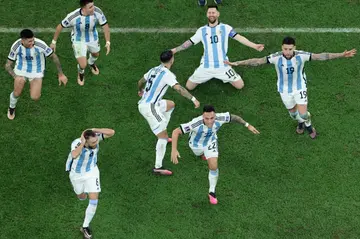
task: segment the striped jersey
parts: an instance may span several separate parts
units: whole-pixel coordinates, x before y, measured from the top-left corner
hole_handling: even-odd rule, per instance
[[[7,58],[12,61],[16,61],[14,69],[22,72],[31,73],[43,73],[45,69],[45,57],[52,55],[53,51],[45,42],[39,39],[35,38],[34,39],[35,42],[33,47],[29,48],[24,47],[21,42],[21,38],[15,41],[11,48],[10,52]]]
[[[81,8],[79,8],[74,11],[70,13],[62,20],[61,25],[65,28],[72,27],[71,38],[73,42],[94,42],[98,41],[98,33],[96,27],[97,22],[102,26],[106,24],[107,20],[101,9],[95,6],[94,15],[83,16],[81,12]]]
[[[71,153],[70,151],[66,164],[66,171],[70,171],[76,173],[83,174],[90,171],[94,168],[97,167],[97,156],[99,149],[99,145],[98,143],[95,149],[83,147],[82,151],[78,157],[76,158],[72,158]],[[71,147],[71,151],[75,150],[81,143],[81,139],[77,138],[72,142]],[[104,135],[102,134],[97,134],[97,135],[99,142],[103,140],[104,140]]]
[[[282,52],[278,52],[271,55],[267,57],[267,62],[275,65],[276,70],[278,79],[277,84],[279,94],[280,93],[285,93],[289,94],[301,90],[306,90],[306,83],[307,85],[306,75],[304,71],[304,66],[305,62],[311,60],[311,53],[302,51],[294,51],[294,56],[290,59],[286,59]]]
[[[190,133],[189,140],[189,146],[193,148],[201,148],[206,147],[213,142],[217,140],[217,132],[224,123],[229,123],[231,119],[229,111],[225,113],[216,113],[216,118],[214,123],[212,127],[210,128],[205,125],[203,121],[203,116],[197,117],[187,123],[179,125],[182,133]]]
[[[232,27],[226,24],[219,23],[219,24],[213,27],[206,25],[198,29],[194,35],[189,40],[195,45],[201,41],[203,45],[204,51],[201,61],[200,66],[207,68],[212,68],[229,67],[223,63],[224,60],[228,60],[227,54],[228,48],[228,37],[234,38],[237,34]]]
[[[172,87],[176,84],[178,84],[175,74],[174,74],[167,68],[161,64],[161,65],[158,66],[151,69],[145,74],[144,73],[144,78],[146,82],[144,93],[140,101],[138,102],[139,104],[144,103],[152,103],[154,104],[160,101],[166,92],[169,86]]]

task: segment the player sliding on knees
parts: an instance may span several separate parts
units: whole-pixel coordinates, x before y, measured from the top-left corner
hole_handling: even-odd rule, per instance
[[[78,63],[77,67],[78,69],[78,76],[77,81],[79,85],[83,86],[85,82],[85,78],[84,75],[86,66],[89,65],[92,72],[95,76],[99,74],[99,69],[95,63],[99,56],[100,49],[98,33],[96,28],[96,24],[99,23],[103,29],[106,42],[105,46],[107,49],[106,55],[108,55],[110,51],[110,29],[105,16],[101,9],[95,6],[92,0],[80,0],[80,8],[68,14],[56,28],[50,47],[55,50],[58,37],[63,28],[67,28],[72,27],[71,38],[73,50]],[[88,50],[90,55],[88,60],[86,59]]]
[[[296,50],[295,39],[291,37],[284,37],[282,44],[282,51],[270,55],[266,57],[233,62],[225,61],[226,64],[233,66],[256,66],[264,64],[274,64],[277,74],[277,81],[278,91],[285,106],[288,110],[291,118],[297,121],[298,125],[296,129],[296,133],[303,134],[305,129],[308,131],[309,135],[312,139],[316,139],[317,133],[314,127],[312,127],[311,116],[307,109],[308,99],[307,84],[306,75],[304,71],[304,65],[306,61],[315,60],[321,60],[321,61],[339,58],[344,58],[353,57],[356,53],[356,48],[349,51],[345,50],[343,53],[321,53],[317,54],[313,53]]]
[[[156,155],[155,166],[152,171],[154,174],[161,175],[172,175],[171,171],[162,167],[163,160],[166,150],[166,146],[169,140],[167,130],[167,126],[170,120],[171,115],[175,107],[175,103],[170,100],[166,100],[162,99],[166,92],[169,86],[171,87],[184,97],[193,102],[197,109],[200,105],[199,101],[177,82],[176,77],[170,70],[170,69],[174,62],[174,57],[171,50],[163,52],[160,56],[161,64],[149,70],[138,82],[138,94],[142,97],[138,104],[139,111],[147,121],[153,133],[157,136],[158,140],[156,146]]]
[[[196,156],[200,156],[208,162],[209,174],[208,173],[209,185],[209,192],[208,196],[211,204],[217,204],[218,200],[215,193],[215,189],[219,175],[218,162],[218,143],[217,132],[223,124],[231,122],[244,125],[248,130],[255,134],[261,133],[254,127],[248,123],[239,116],[232,114],[228,112],[224,113],[215,113],[214,107],[210,105],[206,105],[203,109],[203,115],[193,119],[189,122],[181,125],[172,132],[172,143],[171,160],[174,164],[178,164],[178,159],[180,155],[177,149],[178,138],[182,134],[190,133],[189,144],[190,148]]]
[[[10,103],[7,114],[8,119],[13,120],[15,117],[15,109],[19,98],[27,80],[30,84],[30,97],[34,100],[39,100],[41,95],[42,85],[42,80],[44,76],[46,57],[51,57],[56,66],[58,73],[59,86],[63,83],[65,86],[68,80],[67,77],[63,74],[60,62],[57,56],[49,46],[47,46],[45,42],[39,39],[34,37],[34,33],[28,29],[23,29],[20,34],[20,38],[12,45],[5,68],[14,79],[14,89],[10,96]],[[13,69],[13,62],[15,62],[15,66]]]

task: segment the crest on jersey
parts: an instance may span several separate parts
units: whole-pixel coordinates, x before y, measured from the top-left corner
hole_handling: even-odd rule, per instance
[[[46,53],[49,53],[53,50],[51,48],[47,48]]]
[[[12,51],[11,50],[10,57],[12,57],[12,59],[15,55],[16,54]]]
[[[64,22],[64,25],[69,25],[69,23],[66,19]]]
[[[106,21],[106,19],[104,15],[102,17],[102,21]]]
[[[186,132],[189,131],[190,131],[190,127],[188,126],[187,126],[184,128]]]
[[[228,116],[226,116],[226,120],[224,121],[230,121],[230,117]]]

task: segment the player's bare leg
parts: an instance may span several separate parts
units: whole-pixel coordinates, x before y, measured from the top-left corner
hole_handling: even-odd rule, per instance
[[[308,112],[307,107],[307,105],[303,104],[298,104],[297,107],[300,116],[304,121],[305,127],[308,132],[310,137],[313,139],[315,139],[317,135],[316,129],[312,127],[311,118],[310,112]]]
[[[153,171],[153,174],[159,175],[163,175],[168,176],[172,175],[172,172],[169,170],[164,168],[162,164],[165,154],[166,150],[166,146],[168,142],[168,135],[166,130],[165,130],[157,134],[158,140],[156,146],[156,159],[155,166],[152,171]]]
[[[41,96],[42,84],[42,79],[40,78],[36,78],[32,80],[31,79],[30,86],[30,95],[31,99],[35,101],[39,100]]]
[[[13,120],[15,117],[15,110],[18,99],[20,96],[23,90],[24,86],[26,82],[24,77],[20,76],[16,76],[14,80],[14,90],[10,95],[10,104],[8,109],[7,116],[10,120]]]
[[[99,70],[96,64],[95,63],[95,62],[99,56],[99,52],[95,53],[90,53],[89,59],[88,60],[88,64],[91,70],[94,75],[99,75]]]
[[[209,195],[208,193],[209,200],[211,204],[217,204],[218,202],[217,197],[216,199],[215,189],[217,182],[219,173],[218,166],[218,158],[214,157],[213,158],[209,158],[207,159],[208,163],[209,173],[208,177],[209,179],[209,183],[210,187],[209,188]]]
[[[198,84],[193,82],[189,80],[186,82],[186,87],[188,90],[192,90],[195,89]]]
[[[85,82],[85,76],[84,78],[85,70],[85,69],[87,65],[87,61],[86,57],[79,57],[78,59],[77,57],[78,65],[78,76],[77,81],[80,86],[83,86]]]
[[[166,112],[165,110],[164,115],[167,121],[167,125],[170,121],[171,115],[174,110],[175,106],[175,103],[174,102],[170,100],[166,100]],[[168,138],[168,143],[171,143],[172,141],[172,139],[170,138]]]
[[[80,230],[83,233],[84,237],[84,238],[88,239],[92,238],[92,232],[90,229],[89,225],[95,214],[97,207],[98,201],[98,197],[99,193],[88,193],[89,201],[89,203],[85,213],[85,217],[84,222]],[[79,194],[78,197],[80,196]]]
[[[237,80],[233,82],[230,83],[237,89],[242,89],[244,86],[244,81],[242,79],[238,79],[240,80]]]

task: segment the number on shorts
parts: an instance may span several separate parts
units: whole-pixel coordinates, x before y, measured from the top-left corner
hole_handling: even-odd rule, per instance
[[[300,91],[301,99],[306,99],[307,97],[307,91]]]
[[[99,186],[99,181],[97,177],[96,180],[96,186]]]
[[[290,68],[286,68],[287,74],[293,74],[295,70],[295,68],[293,67],[288,67]]]
[[[208,146],[208,150],[216,150],[217,147],[216,142],[213,142],[212,144]]]
[[[148,80],[147,87],[146,86],[145,90],[147,93],[151,88],[153,83],[153,79],[157,76],[155,75],[151,75]]]
[[[226,73],[226,75],[230,78],[236,75],[235,74],[235,73],[233,69],[229,69]]]

